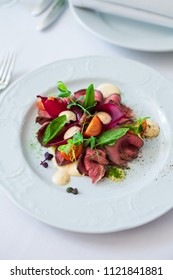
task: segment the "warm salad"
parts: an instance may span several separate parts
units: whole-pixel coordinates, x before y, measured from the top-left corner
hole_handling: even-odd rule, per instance
[[[92,83],[87,89],[82,89],[72,93],[63,82],[59,81],[58,86],[59,93],[57,97],[51,96],[47,97],[41,96],[37,96],[38,115],[35,121],[42,126],[37,133],[37,138],[41,145],[48,148],[52,148],[54,159],[58,167],[58,173],[56,182],[60,184],[64,184],[68,183],[70,175],[81,175],[90,176],[92,183],[96,183],[104,177],[108,177],[112,180],[119,180],[125,177],[124,171],[127,167],[129,162],[138,157],[139,152],[144,143],[143,138],[148,136],[149,138],[156,137],[159,133],[159,126],[147,117],[136,119],[133,110],[122,103],[120,91],[115,86],[108,84],[104,84],[95,90]],[[41,163],[44,167],[48,166],[46,159],[51,160],[53,156],[46,152],[47,158]]]

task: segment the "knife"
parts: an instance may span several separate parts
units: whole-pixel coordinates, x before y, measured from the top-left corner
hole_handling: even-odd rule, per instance
[[[32,14],[33,16],[37,16],[44,12],[49,6],[53,1],[54,0],[41,0],[41,2],[33,9]]]
[[[48,12],[43,20],[41,22],[40,21],[36,27],[37,30],[41,31],[47,28],[48,27],[58,19],[61,14],[65,9],[67,5],[68,1],[66,0],[54,0],[48,9]]]

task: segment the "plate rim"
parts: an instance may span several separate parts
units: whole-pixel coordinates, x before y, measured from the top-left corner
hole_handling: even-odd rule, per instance
[[[173,43],[172,41],[172,46],[167,45],[163,48],[164,47],[157,49],[159,48],[152,47],[154,48],[148,47],[150,48],[145,47],[145,48],[141,46],[139,49],[139,47],[135,47],[135,45],[131,46],[124,43],[115,42],[115,40],[112,40],[99,33],[93,29],[90,28],[82,19],[78,14],[82,8],[76,7],[73,5],[71,0],[69,0],[69,5],[72,12],[77,21],[87,30],[92,34],[97,37],[101,39],[106,42],[110,43],[118,47],[122,47],[122,48],[136,51],[149,52],[155,52],[157,53],[162,52],[160,53],[168,52],[172,52],[173,50]],[[155,46],[157,45],[156,43]]]

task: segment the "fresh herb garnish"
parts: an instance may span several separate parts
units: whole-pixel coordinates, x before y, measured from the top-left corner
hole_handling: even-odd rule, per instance
[[[85,147],[89,146],[93,149],[95,146],[96,138],[94,136],[90,136],[92,137],[86,139],[85,142]]]
[[[68,97],[72,94],[71,93],[66,86],[62,81],[58,81],[57,83],[58,89],[61,93],[57,96],[59,97]]]
[[[79,130],[73,137],[72,139],[72,143],[77,146],[81,145],[83,142],[83,136]]]
[[[45,160],[51,160],[53,157],[53,155],[48,152],[46,152],[44,156],[45,156]]]
[[[42,137],[42,141],[44,145],[45,145],[59,133],[64,126],[66,122],[66,117],[67,116],[63,115],[59,117],[58,117],[48,124],[48,125]]]
[[[117,182],[122,180],[124,179],[126,175],[124,170],[122,168],[116,167],[110,167],[107,172],[107,177],[113,181],[117,181]]]
[[[146,118],[141,118],[137,120],[138,121],[133,124],[128,124],[124,125],[125,128],[129,128],[129,130],[133,131],[133,133],[139,136],[140,137],[141,137],[141,133],[144,131],[143,122],[147,119],[151,117],[144,117]]]
[[[116,129],[109,130],[105,132],[104,132],[97,138],[96,139],[96,146],[100,145],[101,146],[106,145],[110,145],[110,146],[114,145],[117,140],[126,134],[129,129],[130,128],[118,128]]]
[[[91,86],[90,84],[86,91],[86,95],[85,96],[81,96],[76,100],[71,99],[71,101],[68,105],[67,108],[70,109],[72,105],[73,106],[77,106],[82,109],[83,112],[90,116],[92,116],[92,115],[89,110],[95,106],[96,104],[94,97],[94,88],[92,83]],[[78,101],[81,101],[84,100],[83,104],[82,104]]]
[[[47,160],[50,161],[53,157],[53,155],[47,152],[46,152],[44,156],[45,156],[45,158],[42,162],[41,160],[40,166],[41,165],[45,168],[49,167],[48,166],[48,163],[46,162]]]
[[[74,100],[71,99],[71,101],[67,106],[68,110],[69,109],[73,106],[77,106],[82,109],[83,112],[89,116],[93,116],[92,115],[88,110],[88,108],[84,108],[82,104],[78,103],[79,99],[82,100],[80,96],[78,99],[74,101]]]
[[[72,139],[68,139],[70,140],[67,140],[67,144],[61,145],[58,147],[59,152],[60,151],[64,151],[66,155],[67,154],[68,155],[72,147],[73,143]]]
[[[90,84],[86,91],[86,94],[85,99],[83,105],[84,108],[92,108],[90,107],[94,106],[95,102],[94,95],[94,88],[93,84]]]
[[[72,139],[68,139],[67,142],[68,143],[64,145],[60,145],[58,148],[59,151],[63,151],[68,155],[71,149],[72,151],[74,148],[74,146],[78,146],[82,144],[83,142],[83,136],[80,132],[79,130],[73,137]]]

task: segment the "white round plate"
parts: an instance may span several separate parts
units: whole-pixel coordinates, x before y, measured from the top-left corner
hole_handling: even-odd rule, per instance
[[[136,50],[145,51],[164,52],[173,50],[173,32],[171,28],[169,28],[153,25],[155,24],[149,24],[112,15],[105,14],[93,11],[88,9],[84,9],[73,6],[70,1],[70,6],[75,16],[79,22],[84,27],[95,35],[106,41],[121,47],[123,47]]]
[[[77,232],[96,233],[114,232],[138,226],[153,220],[173,207],[173,131],[172,127],[173,113],[172,107],[173,101],[173,84],[147,66],[126,59],[115,57],[84,57],[59,61],[43,67],[25,76],[12,85],[6,92],[1,100],[0,113],[0,182],[2,187],[18,206],[39,220],[56,227]],[[131,163],[125,180],[120,183],[115,183],[106,179],[97,184],[93,185],[89,177],[73,177],[68,186],[77,187],[80,195],[73,195],[66,192],[66,186],[57,186],[53,184],[51,178],[56,170],[51,162],[48,169],[44,169],[40,164],[46,149],[40,147],[35,138],[35,133],[38,128],[34,122],[37,113],[36,104],[36,95],[52,93],[58,80],[62,80],[72,91],[87,87],[92,82],[96,88],[100,83],[109,82],[115,84],[121,89],[123,102],[132,107],[138,117],[149,116],[159,124],[161,131],[158,138],[146,141],[142,151],[142,156]]]

